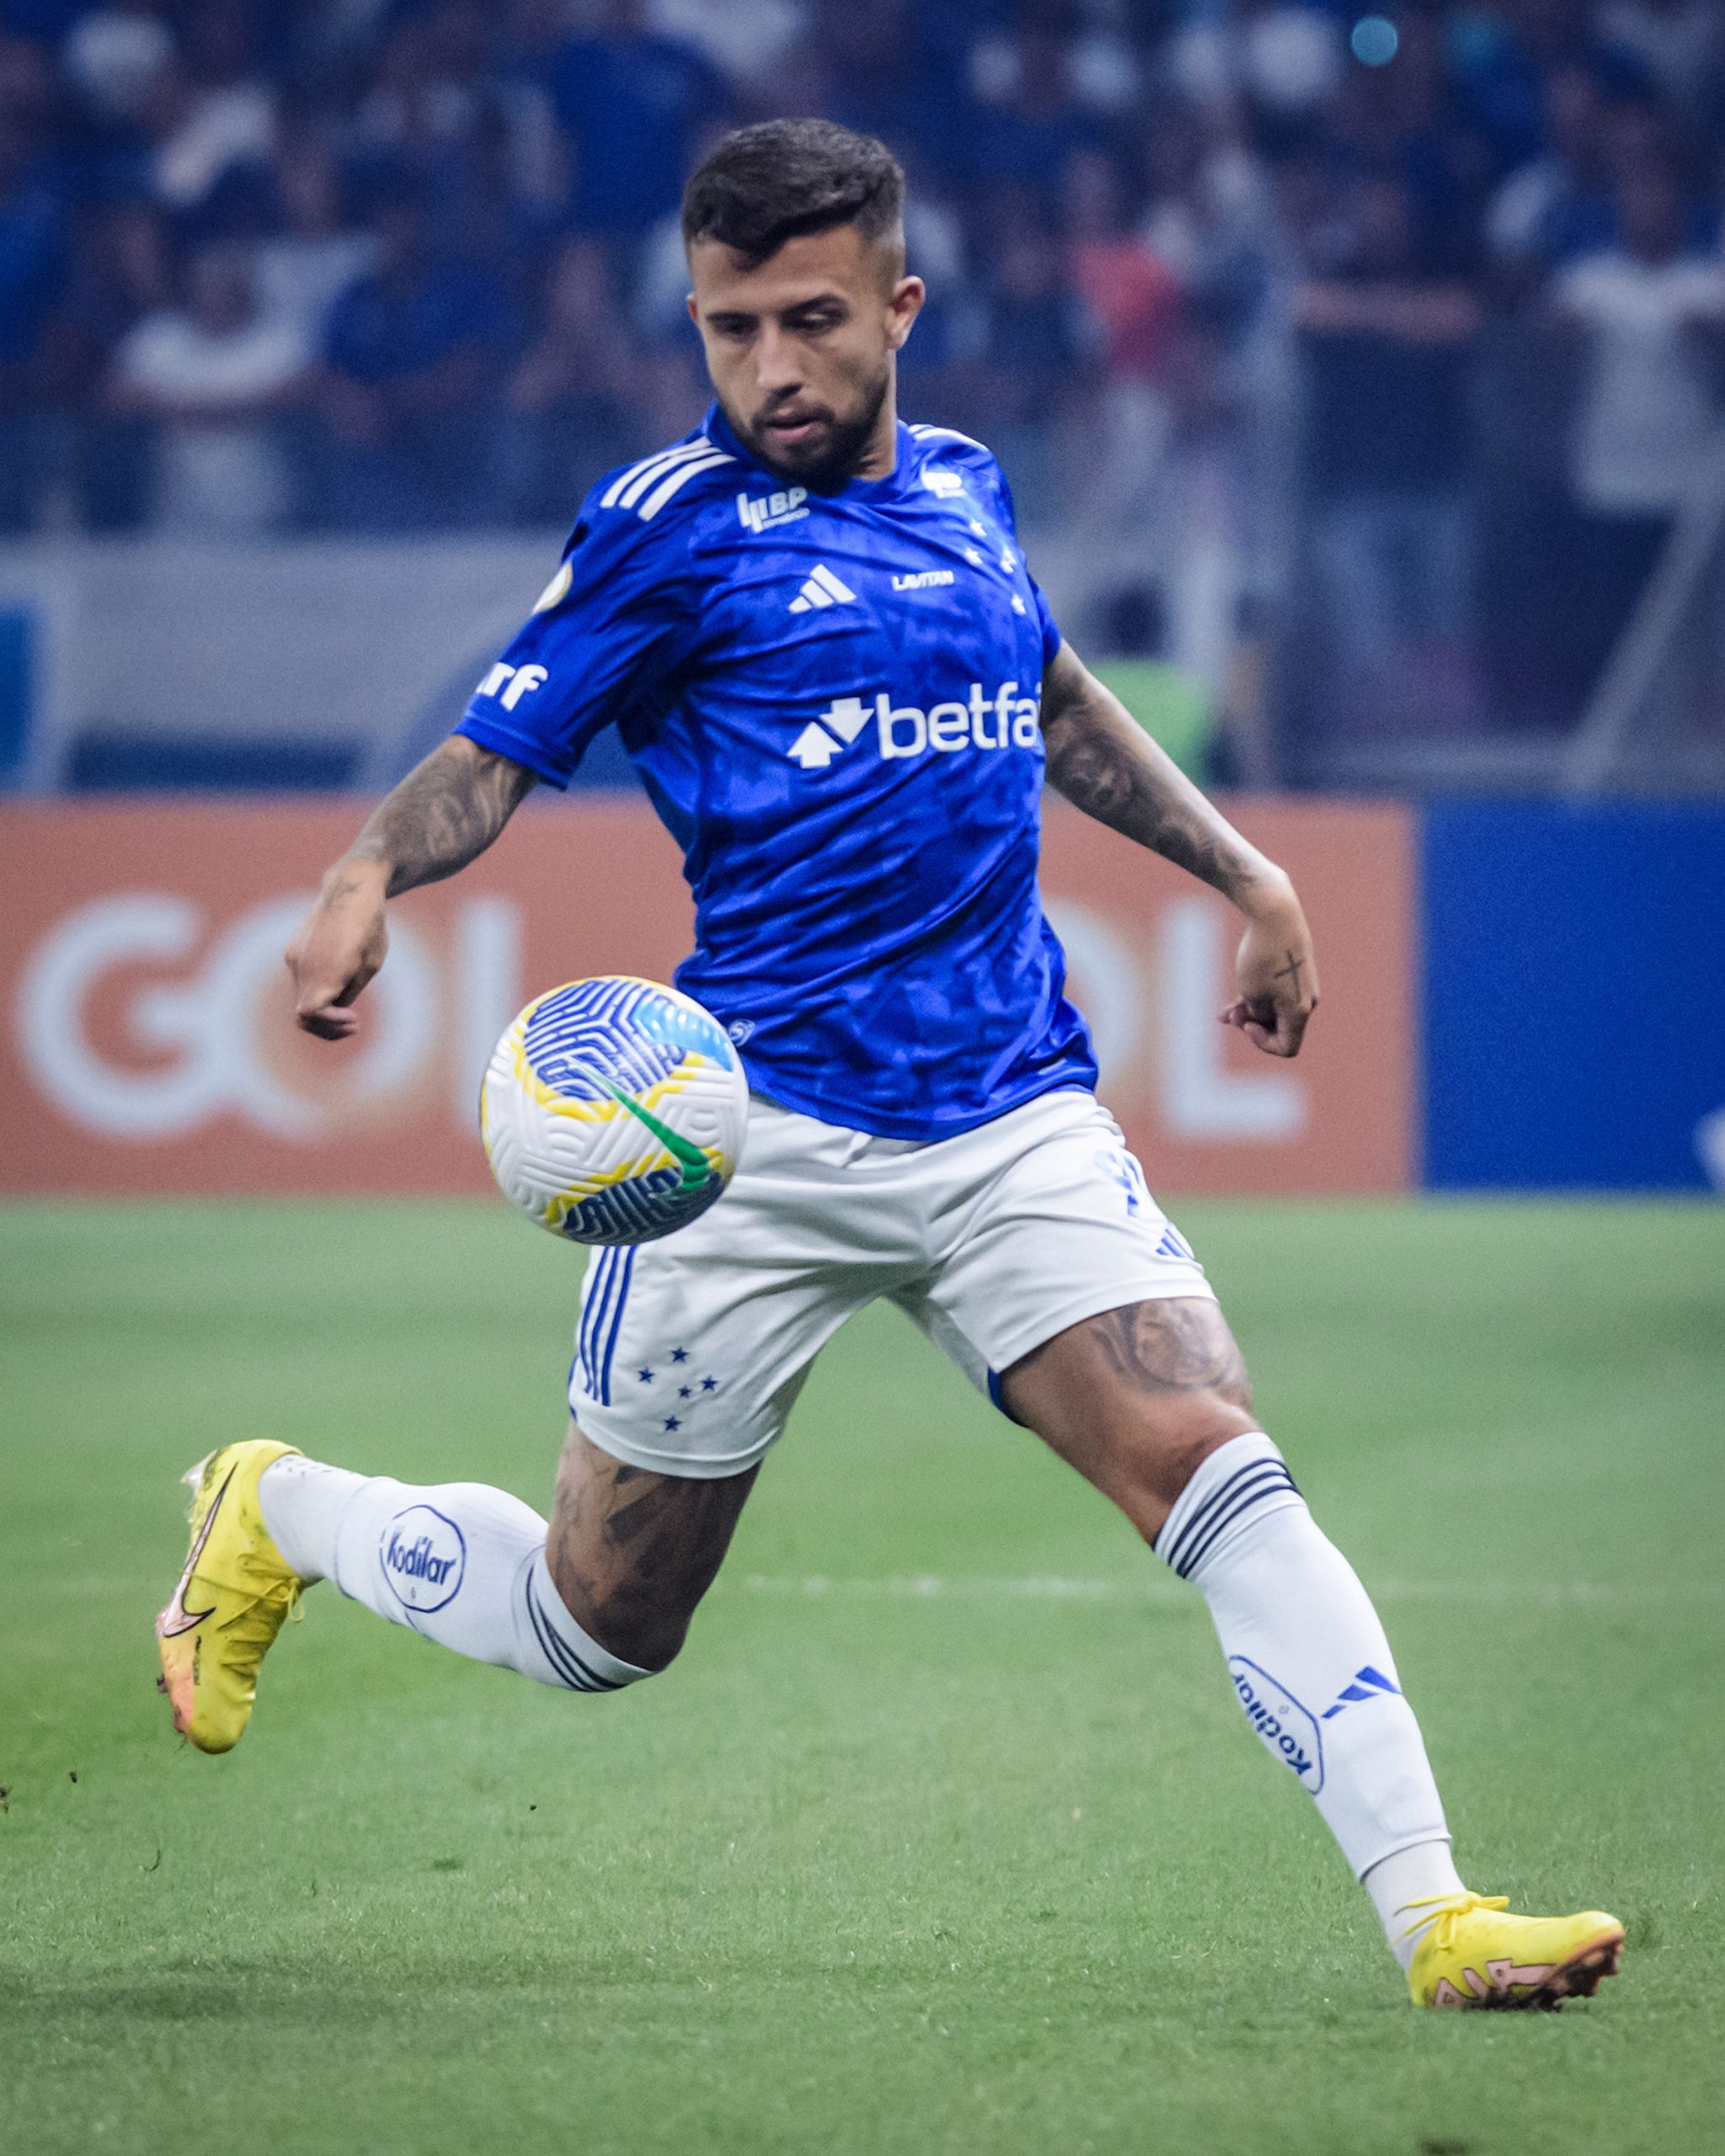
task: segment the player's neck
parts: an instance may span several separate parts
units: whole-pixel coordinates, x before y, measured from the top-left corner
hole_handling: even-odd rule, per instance
[[[852,467],[850,476],[853,479],[868,482],[888,478],[896,467],[898,451],[896,400],[893,389],[889,387],[873,430]]]

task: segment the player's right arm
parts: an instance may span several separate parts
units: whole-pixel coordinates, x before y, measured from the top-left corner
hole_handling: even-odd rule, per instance
[[[491,845],[537,780],[535,772],[459,734],[440,744],[380,803],[352,846],[326,873],[317,904],[286,954],[296,989],[297,1023],[323,1039],[346,1038],[358,1025],[352,1005],[382,965],[387,950],[386,900],[455,873]]]
[[[537,782],[565,787],[593,736],[656,691],[681,659],[700,616],[686,531],[679,517],[660,514],[670,504],[688,506],[685,482],[733,461],[700,439],[650,458],[595,488],[583,505],[560,568],[522,629],[478,686],[457,732],[404,779],[380,805],[352,847],[326,874],[318,901],[287,952],[301,1027],[328,1040],[348,1038],[358,1025],[351,1006],[382,963],[387,948],[386,900],[457,872],[495,841],[514,810]]]

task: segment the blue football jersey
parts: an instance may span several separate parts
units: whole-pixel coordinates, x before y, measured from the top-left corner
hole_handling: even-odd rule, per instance
[[[879,1135],[925,1140],[959,1134],[1055,1088],[1093,1086],[1097,1073],[1085,1023],[1064,997],[1065,961],[1040,905],[1041,678],[1060,637],[1018,546],[1007,485],[991,453],[961,434],[900,424],[892,475],[820,494],[788,483],[754,462],[714,407],[697,434],[600,483],[585,501],[559,568],[526,625],[478,689],[459,730],[561,787],[601,728],[615,724],[660,815],[680,844],[695,900],[697,948],[676,979],[728,1027],[756,1088],[789,1108]]]

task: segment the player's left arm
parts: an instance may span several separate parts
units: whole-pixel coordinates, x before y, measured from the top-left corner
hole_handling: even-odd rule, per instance
[[[1298,898],[1286,873],[1248,843],[1138,724],[1120,702],[1063,643],[1047,666],[1043,684],[1042,723],[1049,783],[1080,810],[1174,863],[1230,899],[1247,922],[1236,960],[1237,998],[1220,1015],[1268,1054],[1295,1056],[1319,996],[1312,940]]]

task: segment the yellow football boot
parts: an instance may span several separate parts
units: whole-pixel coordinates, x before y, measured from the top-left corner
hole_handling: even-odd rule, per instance
[[[1407,1972],[1410,1993],[1416,2005],[1452,2009],[1556,2009],[1569,1997],[1592,1997],[1603,1979],[1617,1972],[1626,1935],[1619,1920],[1597,1910],[1563,1918],[1533,1918],[1508,1913],[1507,1898],[1469,1894],[1409,1904],[1409,1908],[1433,1910],[1407,1929],[1422,1933]]]
[[[227,1753],[240,1740],[251,1715],[261,1660],[298,1600],[305,1583],[287,1566],[264,1527],[259,1497],[259,1478],[273,1462],[299,1449],[281,1443],[251,1439],[219,1448],[184,1478],[194,1488],[190,1554],[174,1593],[154,1624],[163,1672],[158,1686],[169,1697],[175,1730],[206,1753]]]

